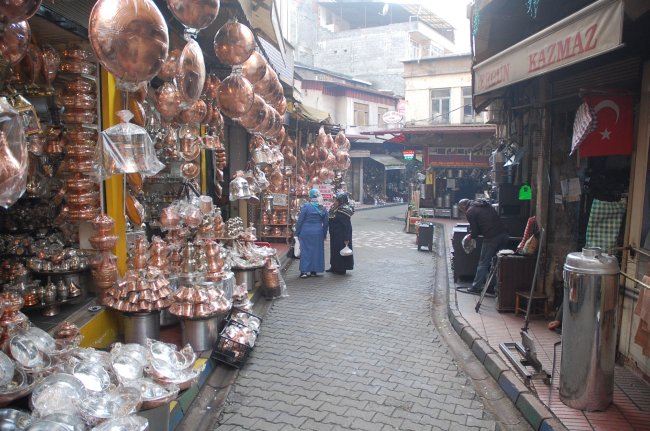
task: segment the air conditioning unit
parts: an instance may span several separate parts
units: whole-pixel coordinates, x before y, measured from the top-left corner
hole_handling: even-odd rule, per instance
[[[496,100],[491,102],[486,111],[486,117],[487,115],[486,123],[491,124],[503,124],[505,120],[505,112],[503,102],[502,100]]]

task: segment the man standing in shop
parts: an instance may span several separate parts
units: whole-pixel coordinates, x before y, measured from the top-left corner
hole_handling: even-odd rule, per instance
[[[500,218],[497,212],[492,206],[489,201],[482,199],[471,201],[468,199],[461,199],[458,203],[458,209],[465,214],[470,226],[469,231],[469,235],[474,239],[482,235],[483,239],[478,265],[474,279],[471,287],[467,289],[467,293],[480,294],[486,281],[492,262],[498,251],[507,247],[509,238],[506,227]]]

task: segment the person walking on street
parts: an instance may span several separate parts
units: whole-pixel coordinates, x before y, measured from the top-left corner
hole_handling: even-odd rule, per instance
[[[479,236],[483,236],[482,245],[478,264],[474,279],[471,287],[467,289],[467,293],[481,293],[487,278],[493,259],[500,250],[508,246],[509,236],[505,225],[500,218],[497,212],[492,206],[489,201],[482,199],[471,201],[468,199],[461,199],[458,204],[459,210],[465,214],[470,226],[469,231],[471,238],[475,239]]]
[[[328,214],[322,203],[322,197],[318,189],[310,189],[309,194],[310,202],[304,204],[301,208],[296,226],[295,232],[298,237],[300,244],[300,278],[305,278],[316,275],[323,272],[325,268],[324,257],[324,242],[328,229]]]
[[[338,192],[335,196],[335,201],[329,211],[330,254],[330,267],[327,272],[344,275],[347,270],[352,270],[354,266],[354,260],[353,255],[345,256],[341,256],[340,252],[346,245],[352,250],[352,232],[351,217],[354,213],[354,208],[350,206],[347,192]]]

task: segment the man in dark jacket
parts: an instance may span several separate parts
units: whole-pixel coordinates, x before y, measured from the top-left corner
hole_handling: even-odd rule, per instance
[[[467,291],[471,293],[480,293],[482,290],[489,272],[492,261],[498,251],[507,247],[509,238],[506,228],[496,211],[487,200],[481,199],[471,201],[468,199],[461,199],[458,204],[458,208],[465,214],[470,226],[469,234],[475,239],[479,236],[483,236],[482,245],[478,264],[475,276],[472,285]]]

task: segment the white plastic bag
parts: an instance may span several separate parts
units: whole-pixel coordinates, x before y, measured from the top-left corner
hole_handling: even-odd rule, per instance
[[[300,246],[300,242],[298,237],[294,237],[294,256],[297,258],[301,257],[300,256],[301,251]]]
[[[340,255],[345,257],[347,256],[351,256],[353,253],[352,248],[351,250],[347,244],[340,252]]]

